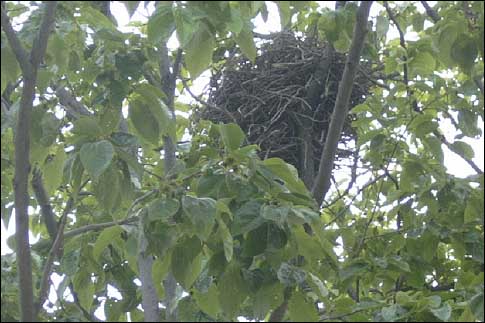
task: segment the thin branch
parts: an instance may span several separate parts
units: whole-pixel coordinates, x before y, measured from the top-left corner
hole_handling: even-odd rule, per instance
[[[456,148],[453,144],[448,141],[444,135],[435,130],[433,133],[443,144],[447,146],[448,149],[460,157],[472,167],[477,174],[483,174],[483,170],[480,169],[473,160],[462,155]]]
[[[346,62],[341,82],[340,82],[336,100],[324,148],[320,160],[320,164],[313,188],[312,193],[318,204],[321,205],[330,186],[330,175],[331,177],[338,142],[348,113],[348,103],[352,91],[354,80],[359,63],[360,55],[364,42],[367,31],[367,21],[372,1],[361,3],[357,13],[356,23],[354,29],[352,43]]]
[[[64,233],[64,239],[72,238],[73,237],[87,232],[103,230],[103,229],[117,225],[123,225],[130,224],[137,221],[139,217],[134,217],[134,216],[129,218],[117,221],[108,222],[95,224],[91,224],[78,228],[68,231]]]

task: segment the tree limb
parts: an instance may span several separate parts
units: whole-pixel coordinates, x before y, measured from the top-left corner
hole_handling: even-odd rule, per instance
[[[432,9],[426,1],[420,1],[423,6],[424,7],[427,14],[433,21],[435,23],[439,21],[440,19],[440,17],[434,9]]]
[[[15,233],[17,246],[16,251],[20,291],[20,297],[21,321],[33,321],[35,317],[35,311],[33,295],[32,274],[31,257],[29,239],[29,218],[28,214],[29,198],[28,185],[30,169],[30,137],[31,119],[37,74],[37,70],[40,62],[44,56],[51,27],[53,23],[57,1],[45,3],[45,12],[29,59],[27,53],[20,42],[5,11],[5,6],[3,2],[1,11],[2,17],[1,21],[2,27],[21,67],[23,80],[23,86],[15,134],[15,161],[14,190],[16,229]]]
[[[36,168],[33,171],[32,183],[31,183],[34,194],[38,204],[41,210],[42,219],[45,223],[48,232],[50,237],[53,242],[56,237],[57,231],[57,224],[54,213],[44,186],[42,182],[42,176],[40,170]]]
[[[343,127],[343,125],[348,113],[348,104],[352,89],[354,79],[359,62],[360,55],[364,42],[367,31],[367,20],[372,1],[367,2],[362,2],[358,10],[352,41],[352,45],[348,54],[342,79],[340,83],[336,100],[324,148],[320,160],[319,169],[312,189],[312,193],[318,204],[321,205],[330,186],[330,179],[332,172],[337,146]]]

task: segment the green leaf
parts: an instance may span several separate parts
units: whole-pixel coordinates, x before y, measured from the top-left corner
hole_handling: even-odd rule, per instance
[[[215,45],[214,37],[210,31],[206,28],[204,24],[201,24],[200,28],[195,32],[192,38],[185,48],[186,53],[185,60],[186,65],[192,79],[195,80],[203,71],[209,67],[209,65],[212,61],[212,55]]]
[[[447,302],[441,307],[436,309],[434,308],[430,308],[430,310],[433,314],[435,316],[439,319],[446,322],[450,319],[451,315],[452,309],[449,303]]]
[[[176,27],[176,35],[181,47],[185,48],[196,32],[200,31],[201,28],[199,23],[195,21],[193,16],[189,12],[189,11],[184,9],[180,7],[176,7],[173,11],[174,18]]]
[[[148,207],[148,219],[152,221],[160,220],[167,221],[176,214],[180,206],[180,202],[175,199],[160,198],[151,202]]]
[[[254,41],[252,30],[249,26],[245,26],[240,32],[239,34],[235,35],[235,38],[236,42],[241,49],[242,53],[252,62],[254,63],[257,54],[257,50]]]
[[[169,39],[171,35],[175,29],[175,22],[174,17],[172,13],[172,5],[160,3],[154,13],[149,19],[147,25],[147,37],[150,42],[154,44],[159,44]]]
[[[470,308],[473,313],[473,314],[478,321],[483,322],[484,320],[484,295],[483,291],[475,295],[470,299],[469,304]]]
[[[137,7],[138,9],[139,3],[142,1],[121,1],[125,6],[129,14],[130,19],[136,11]]]
[[[482,193],[482,197],[478,194],[472,194],[468,199],[466,205],[466,207],[464,213],[464,220],[465,224],[477,222],[481,221],[483,224],[484,204],[483,194]]]
[[[48,70],[44,69],[39,69],[37,78],[37,82],[36,85],[40,94],[46,93],[45,92],[51,81],[55,76],[55,74]]]
[[[61,144],[57,149],[55,156],[52,158],[47,160],[43,166],[43,177],[42,177],[44,181],[45,189],[49,196],[52,196],[55,190],[60,186],[62,182],[63,174],[62,170],[66,156],[64,149]]]
[[[121,241],[121,234],[123,230],[120,226],[116,225],[115,226],[104,229],[100,234],[97,239],[93,247],[93,257],[96,261],[100,262],[100,257],[105,248],[110,244],[117,240],[120,242]]]
[[[68,55],[70,51],[66,50],[67,45],[64,38],[56,33],[48,39],[48,46],[46,52],[46,62],[48,65],[52,65],[56,66],[55,73],[61,73],[65,71],[67,67],[69,57]]]
[[[452,150],[461,156],[467,159],[473,159],[474,155],[474,152],[472,147],[468,144],[462,141],[455,141],[452,145]]]
[[[442,148],[442,144],[440,140],[434,136],[427,136],[423,138],[422,138],[424,142],[426,149],[429,150],[440,163],[443,163],[444,157],[443,151]]]
[[[344,267],[340,272],[340,276],[342,280],[346,280],[353,277],[358,276],[369,271],[369,264],[366,260],[358,258],[345,265]]]
[[[435,59],[431,53],[423,51],[419,51],[414,58],[411,59],[409,64],[411,73],[413,76],[418,75],[425,76],[431,74],[435,69]]]
[[[265,219],[272,221],[274,221],[279,227],[283,227],[287,220],[290,209],[288,206],[263,205],[261,209],[261,216]]]
[[[116,151],[119,158],[120,158],[127,163],[128,167],[133,171],[136,176],[136,180],[141,184],[143,176],[144,170],[143,165],[140,164],[136,158],[136,157],[119,148],[116,148]]]
[[[219,226],[218,232],[222,241],[223,241],[224,253],[226,259],[228,263],[231,262],[233,255],[233,238],[227,226],[220,216],[217,217],[217,222]]]
[[[178,282],[186,289],[190,288],[197,278],[201,271],[201,257],[202,245],[200,240],[196,236],[189,238],[187,237],[180,241],[174,248],[172,255],[171,271]]]
[[[376,32],[377,38],[381,39],[382,38],[387,35],[387,34],[389,27],[389,18],[388,20],[387,16],[381,16],[381,15],[376,18]]]
[[[297,205],[291,208],[290,211],[288,218],[288,223],[293,224],[297,224],[310,223],[318,219],[319,217],[319,213],[310,209],[306,207]]]
[[[233,123],[223,124],[219,125],[219,129],[224,145],[228,151],[232,151],[240,147],[245,139],[245,135],[241,129],[237,124]]]
[[[409,160],[404,163],[403,170],[401,174],[400,181],[400,189],[403,191],[413,191],[414,189],[413,183],[416,183],[423,170],[422,165],[418,162],[413,160]]]
[[[93,302],[93,297],[95,289],[94,284],[91,279],[91,273],[85,270],[78,271],[73,280],[73,286],[75,290],[81,306],[88,311],[90,310]]]
[[[329,293],[323,282],[316,276],[311,273],[309,273],[310,279],[311,277],[310,283],[311,283],[317,288],[315,289],[319,291],[321,297],[325,298],[327,297]]]
[[[267,168],[275,175],[285,182],[289,190],[296,193],[304,194],[308,192],[304,184],[298,177],[298,173],[295,167],[287,163],[279,158],[270,158],[263,161],[262,164]]]
[[[281,28],[284,29],[291,22],[291,18],[290,1],[276,1],[278,8],[280,19]]]
[[[282,284],[277,283],[275,284],[263,285],[257,292],[254,297],[253,312],[257,319],[263,320],[267,314],[269,310],[273,309],[279,306],[283,301],[283,292],[284,288]]]
[[[153,282],[157,291],[157,294],[161,300],[164,296],[163,281],[169,271],[171,262],[171,258],[170,256],[166,256],[162,258],[162,260],[158,258],[154,260],[152,268],[152,276]]]
[[[81,11],[81,16],[78,18],[80,23],[85,23],[89,24],[91,28],[95,30],[99,30],[103,28],[112,29],[116,29],[112,21],[98,10],[91,7],[84,6]]]
[[[460,129],[461,130],[462,130],[464,135],[471,137],[479,136],[482,133],[477,125],[478,117],[478,115],[469,110],[465,109],[458,111],[458,125]]]
[[[80,158],[83,165],[87,172],[95,179],[96,179],[107,169],[111,162],[114,154],[114,148],[110,142],[106,140],[102,140],[94,143],[87,143],[82,146],[80,152]]]
[[[242,246],[243,251],[242,254],[243,257],[251,257],[256,256],[264,252],[267,246],[268,236],[267,238],[268,233],[268,229],[267,224],[265,224],[247,233],[246,237]]]
[[[1,92],[3,92],[8,82],[15,83],[20,73],[20,68],[13,52],[10,47],[4,47],[2,43],[1,54],[1,73],[2,77],[1,78],[2,82],[1,87]]]
[[[121,189],[122,185],[121,180],[121,175],[115,167],[111,166],[94,182],[94,195],[98,201],[99,205],[107,211],[105,212],[111,213],[120,206],[121,200]]]
[[[210,198],[196,198],[189,196],[184,196],[182,199],[182,203],[183,209],[186,215],[195,228],[197,236],[202,240],[206,241],[212,232],[215,223],[216,207],[216,201]]]
[[[466,73],[470,73],[475,63],[475,60],[478,54],[477,43],[467,34],[460,34],[457,38],[453,44],[451,50],[451,57]]]
[[[288,312],[291,322],[319,322],[319,316],[315,307],[313,303],[306,301],[305,296],[301,291],[297,291],[299,292],[294,293],[291,298],[288,305]]]
[[[220,311],[219,297],[217,287],[215,284],[211,284],[211,285],[206,293],[202,293],[194,289],[193,295],[200,309],[215,319]]]
[[[348,34],[347,34],[345,30],[343,30],[339,32],[339,36],[337,40],[333,44],[337,52],[342,53],[346,53],[350,48],[352,41]]]
[[[103,132],[96,118],[92,116],[81,116],[73,122],[73,128],[72,133],[84,136],[88,138],[94,139],[100,137]]]
[[[248,285],[242,278],[240,271],[240,267],[235,262],[231,262],[227,267],[223,275],[218,284],[219,296],[219,302],[224,313],[227,319],[232,320],[236,315],[241,305],[248,295]]]
[[[149,106],[140,100],[136,99],[130,101],[129,110],[129,116],[135,128],[140,135],[151,144],[156,145],[158,144],[160,133],[159,123],[155,117],[152,113]]]

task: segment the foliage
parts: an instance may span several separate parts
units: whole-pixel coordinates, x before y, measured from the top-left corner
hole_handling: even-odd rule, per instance
[[[452,176],[444,165],[444,155],[452,152],[472,165],[474,152],[466,138],[483,138],[483,68],[484,2],[438,2],[431,10],[441,18],[434,22],[418,2],[387,2],[392,15],[380,5],[361,57],[381,73],[364,102],[351,111],[361,158],[347,174],[363,171],[337,186],[320,209],[293,166],[278,158],[260,159],[257,145],[248,144],[246,136],[237,124],[216,124],[183,116],[196,108],[177,99],[172,107],[167,103],[159,68],[162,46],[174,34],[183,50],[183,64],[176,87],[180,94],[189,75],[192,82],[207,69],[217,70],[216,52],[237,47],[252,62],[258,55],[252,34],[254,17],[271,15],[264,1],[160,2],[146,23],[131,21],[136,32],[120,32],[111,16],[103,14],[94,2],[68,1],[58,3],[55,29],[49,39],[45,60],[39,70],[30,133],[31,169],[40,169],[52,210],[59,221],[70,197],[75,203],[67,218],[64,246],[53,271],[64,278],[56,288],[57,300],[46,302],[39,318],[46,321],[90,321],[95,310],[101,306],[108,321],[143,321],[137,259],[142,234],[148,241],[148,253],[154,257],[152,276],[160,301],[165,293],[162,282],[171,271],[181,287],[176,300],[179,321],[228,321],[240,316],[263,321],[284,302],[288,303],[285,319],[293,321],[483,321],[484,279],[484,242],[483,238],[484,182],[483,172],[463,178]],[[3,224],[9,225],[13,211],[14,136],[22,89],[22,71],[2,28],[1,54],[1,213]],[[345,10],[322,9],[314,2],[276,1],[283,26],[305,31],[316,29],[340,54],[349,50],[357,5],[350,1]],[[30,231],[41,239],[32,245],[34,289],[38,290],[51,245],[41,204],[31,193]],[[17,261],[11,254],[2,256],[2,321],[19,320]],[[23,44],[32,44],[34,32],[39,29],[43,3],[5,2],[7,14],[12,20],[28,15],[17,34]],[[165,172],[163,146],[167,137],[178,143],[176,166]],[[416,40],[387,39],[388,29],[397,23],[402,31],[416,33]],[[153,4],[137,1],[123,1],[130,15]],[[442,134],[444,121],[450,122],[457,134],[450,143]],[[57,89],[67,89],[73,99],[67,103]],[[181,50],[170,51],[170,59],[175,63]],[[122,295],[119,300],[107,291],[113,287]],[[177,111],[176,121],[171,118],[171,108]],[[189,142],[181,141],[187,133],[191,135]],[[66,296],[75,292],[75,302]],[[129,109],[126,119],[121,109]],[[8,245],[15,250],[13,238]]]

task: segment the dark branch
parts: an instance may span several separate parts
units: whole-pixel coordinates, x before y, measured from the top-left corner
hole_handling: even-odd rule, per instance
[[[426,1],[420,1],[423,6],[424,7],[427,14],[433,21],[435,23],[439,21],[440,19],[440,17],[434,9],[432,9]]]

